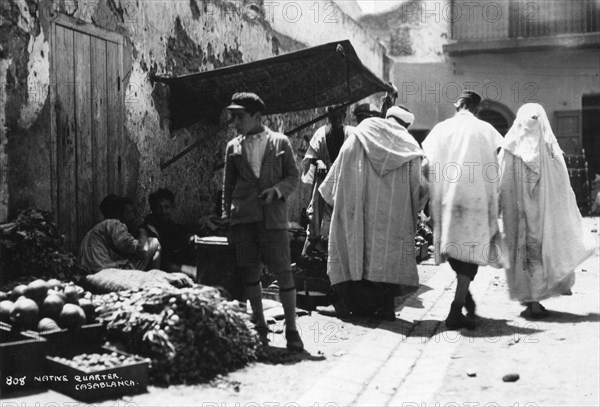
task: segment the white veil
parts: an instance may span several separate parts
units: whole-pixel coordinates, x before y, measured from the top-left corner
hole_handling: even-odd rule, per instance
[[[505,137],[504,148],[515,156],[521,158],[526,165],[532,170],[539,173],[541,166],[540,158],[541,146],[546,145],[552,156],[561,155],[562,151],[552,130],[546,113],[544,109],[540,104],[534,103],[529,103],[524,105],[518,110],[516,118],[512,126]]]

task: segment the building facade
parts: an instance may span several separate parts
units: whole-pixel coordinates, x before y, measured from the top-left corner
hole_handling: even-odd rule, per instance
[[[503,135],[510,126],[519,107],[528,102],[540,103],[546,109],[559,142],[566,154],[573,155],[581,154],[584,149],[586,160],[594,173],[600,173],[600,106],[600,2],[593,0],[498,1],[484,0],[476,2],[456,0],[452,1],[407,1],[397,10],[398,26],[407,28],[407,34],[398,42],[405,45],[395,57],[395,83],[400,89],[400,102],[408,105],[416,114],[415,128],[423,135],[437,123],[451,116],[454,112],[452,104],[463,88],[471,89],[480,93],[484,99],[480,117],[491,122]],[[439,48],[421,54],[420,44],[428,37],[433,37]],[[398,49],[398,44],[389,44],[390,50]]]
[[[569,163],[574,188],[581,203],[587,200],[588,180],[600,173],[600,0],[479,0],[405,0],[394,10],[379,15],[365,16],[360,20],[361,24],[385,43],[394,62],[394,82],[400,92],[399,102],[408,106],[415,113],[416,119],[412,132],[421,141],[435,124],[454,115],[454,103],[462,89],[472,89],[481,94],[484,99],[479,116],[493,124],[503,135],[509,129],[520,106],[533,101],[544,106],[561,147],[568,156],[581,156]],[[589,167],[586,176],[585,161]]]

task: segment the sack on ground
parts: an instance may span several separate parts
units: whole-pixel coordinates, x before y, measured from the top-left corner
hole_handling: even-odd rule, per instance
[[[138,288],[161,287],[169,287],[174,286],[178,288],[193,286],[193,282],[187,275],[180,273],[168,273],[156,269],[148,271],[117,269],[112,268],[102,270],[94,274],[86,276],[86,281],[91,292],[100,294],[125,290],[133,290]]]

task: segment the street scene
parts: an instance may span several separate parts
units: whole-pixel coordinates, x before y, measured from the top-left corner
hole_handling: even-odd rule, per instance
[[[600,0],[329,0],[283,1],[253,0],[0,0],[0,407],[63,406],[162,407],[288,406],[519,407],[600,406]]]

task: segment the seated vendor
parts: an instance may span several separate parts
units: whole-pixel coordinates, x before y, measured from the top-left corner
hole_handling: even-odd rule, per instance
[[[136,270],[148,270],[157,267],[160,261],[160,244],[156,238],[148,238],[136,239],[128,230],[127,224],[131,224],[134,219],[134,210],[133,203],[130,199],[121,197],[111,194],[104,198],[100,205],[100,209],[105,219],[93,227],[86,235],[81,244],[78,256],[78,264],[89,274],[110,268]]]
[[[167,272],[181,272],[193,278],[196,278],[196,265],[190,265],[195,263],[195,255],[189,243],[189,237],[187,232],[184,228],[173,221],[172,216],[172,211],[175,205],[175,198],[173,193],[169,189],[161,188],[149,195],[148,201],[150,206],[151,212],[145,219],[140,229],[140,236],[154,237],[159,240],[161,247],[161,260],[160,269]]]

